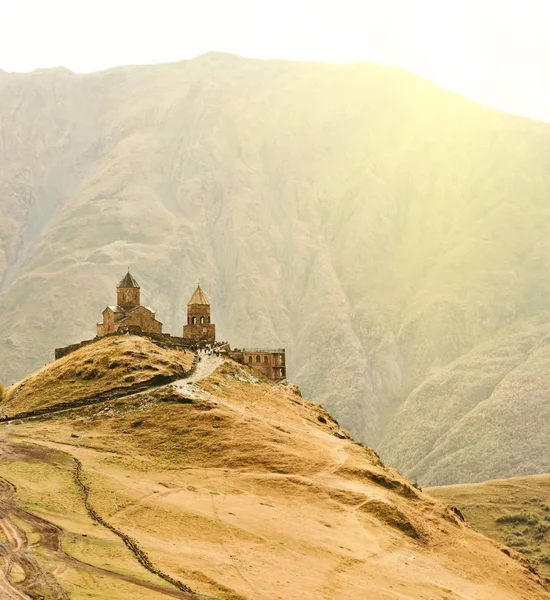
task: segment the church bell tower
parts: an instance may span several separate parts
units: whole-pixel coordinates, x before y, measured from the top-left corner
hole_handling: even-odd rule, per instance
[[[200,345],[215,342],[215,325],[211,323],[210,304],[199,284],[188,303],[187,308],[187,324],[183,329],[183,338]]]
[[[125,276],[120,282],[117,287],[117,305],[125,309],[141,305],[140,304],[140,286],[128,270],[127,274]]]

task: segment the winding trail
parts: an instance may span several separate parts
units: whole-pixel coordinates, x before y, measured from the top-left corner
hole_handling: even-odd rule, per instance
[[[97,396],[67,402],[49,407],[7,416],[0,419],[0,425],[14,421],[20,421],[58,413],[76,410],[81,408],[130,397],[146,392],[152,391],[169,386],[173,386],[183,393],[192,393],[192,385],[206,378],[220,366],[225,360],[221,357],[200,354],[201,360],[194,364],[188,376],[180,379],[164,378],[163,383],[158,383],[154,378],[148,382],[143,382],[131,387],[107,391]]]
[[[180,391],[185,391],[187,385],[191,385],[205,379],[224,363],[225,359],[221,356],[211,355],[209,356],[201,352],[199,355],[200,359],[196,365],[195,369],[189,377],[183,378],[175,381],[170,384]]]
[[[31,552],[26,532],[16,524],[12,518],[17,511],[16,503],[15,486],[5,480],[0,479],[0,528],[6,540],[2,545],[2,552],[0,556],[0,568],[2,575],[0,579],[0,586],[1,598],[29,600],[30,597],[37,597],[37,593],[42,596],[57,600],[69,600],[70,596],[57,582],[51,573],[44,570]],[[10,582],[10,576],[14,566],[18,567],[24,576],[22,581],[15,583]],[[30,591],[34,592],[33,596],[26,595]]]

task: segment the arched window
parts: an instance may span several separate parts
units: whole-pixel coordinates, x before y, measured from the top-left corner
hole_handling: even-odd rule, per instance
[[[200,319],[200,323],[203,324],[204,324],[205,321],[204,316],[201,316]]]
[[[256,357],[256,361],[258,364],[261,360],[261,358],[258,354]]]
[[[266,354],[264,357],[264,362],[268,363],[266,362],[268,362],[268,358]]]
[[[196,317],[192,317],[192,324],[196,324],[197,320],[196,322]]]
[[[208,316],[207,319],[207,323],[210,324],[211,322],[210,316]]]
[[[252,356],[249,356],[249,363],[252,363]]]

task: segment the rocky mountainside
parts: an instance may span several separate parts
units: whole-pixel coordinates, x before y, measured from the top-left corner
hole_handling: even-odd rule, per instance
[[[150,388],[136,392],[143,383],[147,364],[174,376],[190,364],[189,354],[163,349],[134,335],[102,339],[48,366],[11,388],[0,410],[14,419],[0,422],[0,534],[5,542],[0,557],[0,597],[5,598],[128,600],[184,599],[189,600],[320,600],[370,598],[378,600],[544,600],[550,593],[548,582],[519,554],[472,531],[451,508],[431,498],[381,462],[371,449],[351,440],[323,408],[302,398],[297,386],[270,382],[246,367],[215,357],[204,357],[192,373],[161,386],[149,371]],[[51,408],[48,414],[24,416],[26,409]],[[125,393],[110,399],[100,394],[110,389]],[[137,378],[130,388],[124,374],[130,370]],[[70,406],[58,407],[60,394]]]
[[[129,264],[142,286],[145,303],[155,308],[167,331],[180,333],[186,304],[199,278],[210,297],[219,337],[237,345],[287,347],[290,376],[308,396],[326,407],[356,436],[380,449],[383,457],[423,483],[445,483],[550,470],[550,454],[537,452],[549,439],[537,425],[546,410],[545,342],[550,324],[550,126],[486,109],[400,70],[368,64],[340,65],[249,60],[229,55],[211,54],[177,64],[117,69],[81,76],[62,69],[0,76],[0,379],[9,384],[52,358],[53,348],[93,336],[103,306],[113,301],[115,284]],[[525,446],[526,435],[535,437],[536,445]]]

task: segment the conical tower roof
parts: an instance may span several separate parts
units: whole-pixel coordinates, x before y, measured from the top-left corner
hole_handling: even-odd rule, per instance
[[[124,277],[119,283],[117,287],[118,288],[140,288],[139,284],[137,282],[133,276],[131,274],[129,269],[127,273]]]
[[[196,289],[187,305],[208,305],[210,304],[199,284]]]

